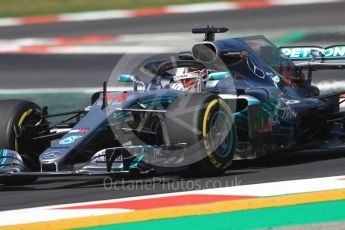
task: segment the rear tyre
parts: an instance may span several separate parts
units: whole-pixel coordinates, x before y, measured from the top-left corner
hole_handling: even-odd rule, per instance
[[[167,138],[170,143],[187,143],[185,159],[189,169],[188,173],[194,176],[213,176],[223,174],[229,167],[234,157],[237,139],[235,126],[231,110],[224,100],[215,95],[199,93],[181,97],[176,100],[170,105],[166,114],[166,126]]]
[[[43,146],[38,143],[33,143],[25,140],[20,137],[16,137],[16,127],[21,127],[24,125],[33,125],[40,120],[40,107],[34,103],[28,101],[20,100],[2,100],[0,103],[0,111],[1,115],[0,124],[0,149],[6,149],[13,150],[19,153],[24,161],[24,165],[27,167],[29,171],[34,171],[39,170],[39,164],[38,155]],[[0,183],[8,185],[13,185],[28,184],[33,182],[38,179],[35,177],[21,178],[15,177],[11,178],[0,178]]]

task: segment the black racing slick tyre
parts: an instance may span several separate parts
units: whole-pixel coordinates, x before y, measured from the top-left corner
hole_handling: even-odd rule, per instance
[[[34,124],[38,122],[40,118],[40,107],[34,103],[28,101],[20,100],[0,100],[0,112],[1,116],[0,123],[0,149],[6,149],[13,150],[19,153],[24,161],[24,165],[30,170],[39,170],[39,166],[38,157],[35,153],[37,146],[27,141],[23,140],[16,134],[15,127],[20,127],[27,124]],[[25,177],[21,178],[17,177],[10,177],[6,178],[0,178],[0,184],[13,185],[27,184],[31,183],[37,179],[33,177]]]
[[[186,95],[178,98],[169,106],[165,117],[166,133],[166,140],[167,144],[186,143],[184,159],[189,168],[188,173],[194,176],[213,176],[223,174],[229,167],[235,155],[237,138],[235,125],[232,112],[226,102],[215,95],[211,94],[198,93],[196,94]]]

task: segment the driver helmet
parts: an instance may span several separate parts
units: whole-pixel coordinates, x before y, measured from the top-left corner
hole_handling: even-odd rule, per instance
[[[192,70],[191,68],[187,68],[183,67],[185,68],[177,68],[176,74],[173,78],[173,82],[171,86],[172,89],[186,91],[191,91],[196,92],[200,83],[200,78],[202,78],[207,75],[206,74],[206,70],[205,69],[199,70]]]

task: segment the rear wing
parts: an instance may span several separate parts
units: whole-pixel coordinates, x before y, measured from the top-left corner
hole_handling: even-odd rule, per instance
[[[304,46],[284,47],[280,47],[280,50],[283,56],[293,61],[296,66],[305,69],[317,70],[322,69],[345,69],[345,45],[333,45],[328,47],[324,48],[316,46]]]

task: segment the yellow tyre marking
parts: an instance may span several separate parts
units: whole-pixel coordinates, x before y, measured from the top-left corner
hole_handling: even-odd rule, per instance
[[[172,218],[186,216],[202,215],[227,212],[247,210],[265,208],[287,206],[302,204],[340,200],[345,199],[345,189],[339,189],[338,190],[334,190],[306,193],[262,198],[256,198],[240,200],[218,202],[206,204],[180,206],[174,207],[150,209],[137,211],[126,213],[87,217],[75,218],[53,221],[0,227],[0,230],[5,229],[9,230],[14,229],[31,229],[35,230],[44,229],[62,229],[79,228],[95,226],[117,224],[153,220],[153,219]]]
[[[210,102],[206,109],[204,116],[202,130],[203,128],[203,133],[202,131],[203,137],[205,137],[207,136],[207,121],[210,111],[214,105],[220,102],[220,100],[216,99],[214,99],[214,100]]]
[[[209,103],[204,114],[202,129],[203,140],[208,158],[212,163],[212,164],[218,168],[222,167],[221,166],[221,165],[212,155],[212,151],[209,143],[207,139],[207,122],[209,115],[210,112],[212,108],[213,107],[218,103],[221,101],[217,99],[215,99]]]
[[[209,114],[212,108],[213,107],[218,103],[230,114],[231,114],[231,110],[230,109],[224,101],[220,99],[215,99],[209,103],[205,111],[203,121],[202,127],[202,131],[203,139],[207,155],[212,164],[218,168],[225,168],[229,166],[227,165],[223,165],[219,162],[217,160],[212,154],[212,151],[207,139],[207,120],[209,116]]]
[[[16,124],[20,127],[23,123],[24,121],[31,112],[32,114],[33,109],[30,109],[28,110],[22,114],[21,119],[20,117],[18,124]],[[15,139],[15,151],[18,152],[19,150],[18,141],[16,137]]]
[[[220,103],[221,106],[230,114],[231,114],[231,110],[230,109],[224,101],[220,99],[214,99],[214,100],[210,102],[206,109],[204,116],[202,130],[203,137],[206,137],[207,135],[207,119],[212,108],[215,104]]]

